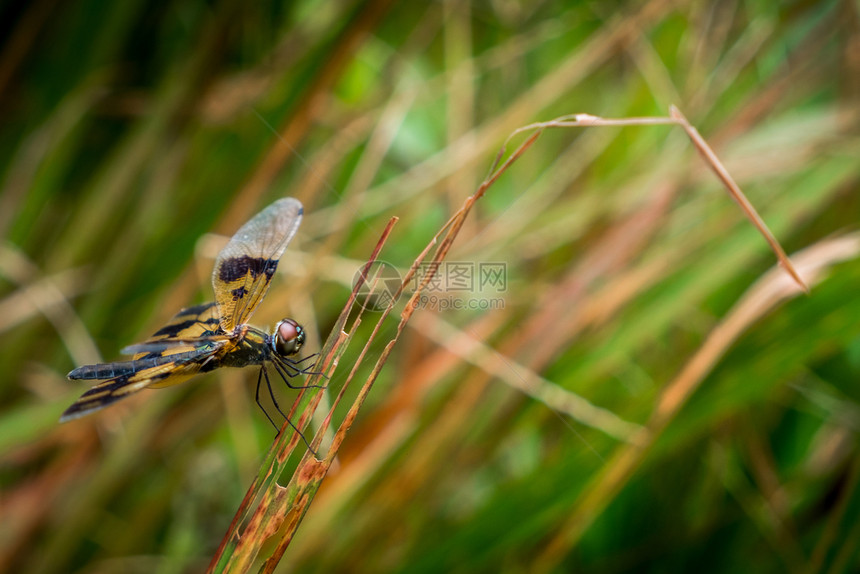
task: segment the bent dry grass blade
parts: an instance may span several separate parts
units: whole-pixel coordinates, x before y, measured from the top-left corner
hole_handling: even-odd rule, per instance
[[[381,314],[327,415],[312,440],[313,449],[320,453],[323,437],[331,426],[333,415],[394,305],[428,255],[433,252],[428,271],[405,305],[394,335],[386,344],[333,437],[323,457],[319,459],[310,451],[306,451],[294,473],[288,478],[286,463],[301,438],[285,423],[271,448],[256,479],[249,489],[209,566],[208,573],[246,572],[259,562],[261,572],[273,572],[288,547],[372,386],[416,308],[420,297],[449,251],[474,205],[510,166],[520,158],[547,128],[618,126],[681,125],[695,146],[754,225],[765,238],[782,266],[803,291],[809,291],[805,283],[765,224],[704,140],[676,108],[671,107],[671,116],[621,119],[606,119],[584,114],[564,116],[551,121],[529,125],[514,131],[501,148],[486,178],[419,253],[397,291]],[[331,377],[362,318],[360,310],[347,331],[347,322],[371,266],[377,259],[396,222],[392,218],[379,240],[320,354],[319,373],[308,380],[309,387],[323,383],[323,373]],[[641,445],[650,444],[655,428],[641,429],[643,436],[631,442],[641,446],[629,446],[605,466],[609,476],[605,483],[619,487],[634,471],[643,452]],[[563,548],[583,530],[576,526],[589,523],[600,511],[612,492],[604,488],[592,495],[597,501],[585,506],[593,512],[575,524],[568,524],[563,531],[545,550],[543,565],[551,568]],[[322,397],[320,388],[301,390],[289,414],[291,421],[301,405],[306,405],[295,425],[297,429],[305,428]],[[505,160],[506,146],[514,136],[527,131],[533,131]],[[274,548],[268,556],[260,557],[263,547]],[[661,419],[661,429],[667,419]]]
[[[630,126],[675,125],[682,127],[703,159],[720,180],[729,194],[741,208],[744,214],[764,238],[775,255],[779,263],[805,293],[809,294],[809,289],[777,240],[770,231],[766,224],[731,176],[716,154],[694,126],[692,126],[678,108],[673,105],[670,109],[670,117],[645,117],[618,119],[614,118],[604,118],[587,114],[575,114],[563,116],[550,121],[531,124],[515,130],[506,140],[506,144],[519,133],[530,131],[536,132],[516,151],[522,153],[524,147],[530,146],[544,129],[550,128]],[[504,145],[495,163],[497,163],[504,152]]]

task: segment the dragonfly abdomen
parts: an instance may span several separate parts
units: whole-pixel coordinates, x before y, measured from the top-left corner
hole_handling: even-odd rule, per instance
[[[200,354],[198,350],[188,352],[144,358],[128,361],[87,365],[76,368],[67,375],[70,380],[100,380],[132,375],[142,370],[190,358]]]

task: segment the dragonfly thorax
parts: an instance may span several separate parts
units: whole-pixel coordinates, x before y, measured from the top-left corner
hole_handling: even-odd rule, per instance
[[[289,319],[284,319],[279,322],[271,339],[272,349],[278,355],[286,357],[298,353],[305,341],[305,333],[302,327],[295,320]]]

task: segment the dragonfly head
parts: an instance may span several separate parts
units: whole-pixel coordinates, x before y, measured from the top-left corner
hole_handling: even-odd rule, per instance
[[[291,319],[282,319],[277,326],[272,341],[273,350],[278,354],[282,356],[289,356],[298,353],[305,341],[305,333],[302,327],[295,321]]]

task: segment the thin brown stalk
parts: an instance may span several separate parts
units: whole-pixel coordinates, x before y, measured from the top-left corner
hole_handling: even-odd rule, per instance
[[[515,130],[506,140],[506,144],[514,137],[523,132],[535,130],[535,135],[539,135],[546,128],[632,126],[663,125],[678,125],[683,128],[697,150],[708,165],[721,181],[729,194],[741,208],[743,212],[768,243],[783,268],[805,292],[810,293],[808,288],[781,246],[758,213],[743,193],[713,150],[695,128],[688,121],[678,108],[673,105],[670,109],[670,117],[644,117],[617,119],[600,117],[587,114],[574,114],[562,116],[550,121],[531,124]],[[504,145],[499,156],[504,153]]]
[[[670,106],[670,115],[681,125],[702,157],[722,182],[731,196],[739,205],[747,217],[766,240],[778,259],[780,264],[784,269],[808,295],[809,289],[774,236],[716,155],[704,139],[675,106]]]
[[[268,454],[261,471],[247,492],[208,568],[208,572],[248,572],[264,543],[274,538],[282,527],[286,529],[283,538],[291,538],[337,451],[338,436],[323,461],[317,460],[310,452],[306,452],[289,485],[285,488],[279,485],[286,463],[299,440],[286,421]],[[345,329],[350,313],[364,283],[360,279],[355,285],[321,353],[317,368],[329,377],[333,374],[340,356],[345,352],[350,338]],[[364,279],[370,266],[376,260],[396,221],[392,219],[385,229],[361,275]],[[295,424],[301,430],[306,425],[323,394],[317,388],[310,403]],[[327,422],[317,432],[311,444],[317,450],[327,429]],[[309,377],[308,385],[322,384],[322,374]],[[302,391],[294,404],[291,416],[304,396]],[[352,332],[360,320],[360,316],[353,321]],[[325,420],[329,421],[336,403]],[[300,484],[295,483],[296,476],[300,478]]]

